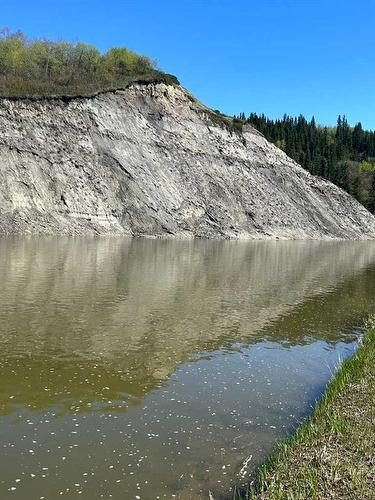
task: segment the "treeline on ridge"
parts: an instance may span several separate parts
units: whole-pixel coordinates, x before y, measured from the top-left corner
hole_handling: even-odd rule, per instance
[[[47,40],[30,40],[21,32],[12,33],[8,28],[0,30],[0,96],[48,95],[78,95],[122,86],[136,79],[149,78],[156,78],[164,74],[156,69],[156,63],[146,56],[139,55],[126,48],[113,48],[103,54],[94,46],[83,43],[58,42]]]
[[[294,117],[286,115],[281,119],[275,120],[270,119],[263,115],[252,113],[247,117],[242,113],[234,118],[239,122],[251,124],[267,138],[312,174],[322,176],[347,191],[368,209],[375,214],[375,132],[364,130],[360,122],[353,127],[349,125],[345,116],[338,116],[336,127],[325,127],[317,125],[314,116],[309,122],[304,116]]]

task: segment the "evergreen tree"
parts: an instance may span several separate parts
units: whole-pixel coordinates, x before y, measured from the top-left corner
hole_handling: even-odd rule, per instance
[[[264,134],[266,138],[274,143],[314,175],[319,175],[333,182],[353,195],[366,207],[375,213],[375,132],[364,130],[360,121],[353,128],[349,125],[345,115],[338,115],[336,128],[317,126],[315,116],[309,121],[302,115],[293,118],[285,114],[281,120],[271,120],[264,116],[251,113],[247,121]],[[244,118],[245,114],[241,113],[240,118]]]

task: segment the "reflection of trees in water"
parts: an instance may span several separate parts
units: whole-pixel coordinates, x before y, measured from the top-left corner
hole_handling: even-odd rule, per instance
[[[73,401],[82,400],[82,408],[89,401],[121,399],[134,402],[164,380],[194,353],[229,346],[234,342],[252,343],[269,331],[274,340],[302,343],[306,334],[334,342],[355,316],[360,317],[366,313],[375,291],[374,268],[368,269],[375,261],[375,245],[371,242],[271,242],[171,241],[109,239],[9,239],[0,240],[0,267],[1,291],[0,333],[2,377],[0,387],[2,401],[18,392],[21,401],[43,406],[64,400],[68,411]]]

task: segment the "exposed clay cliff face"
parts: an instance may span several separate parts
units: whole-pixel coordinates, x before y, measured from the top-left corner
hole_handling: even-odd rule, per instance
[[[327,181],[313,177],[250,127],[239,133],[223,125],[213,113],[195,100],[181,87],[157,83],[131,85],[128,89],[104,93],[88,98],[25,100],[0,100],[0,233],[68,234],[112,234],[189,237],[269,238],[375,238],[375,218],[350,196]]]

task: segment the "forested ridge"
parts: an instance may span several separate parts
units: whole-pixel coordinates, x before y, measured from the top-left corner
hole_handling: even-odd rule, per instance
[[[243,123],[249,123],[262,133],[266,138],[283,150],[292,158],[314,175],[322,176],[350,193],[368,209],[375,214],[375,132],[364,130],[360,122],[353,127],[349,125],[345,116],[338,116],[336,127],[327,127],[318,125],[313,117],[309,122],[304,116],[294,117],[286,115],[281,119],[275,120],[270,119],[263,115],[252,113],[247,117],[242,113],[234,118]]]
[[[156,69],[156,63],[146,56],[140,55],[124,47],[112,48],[103,54],[95,46],[80,42],[74,43],[62,41],[52,41],[45,39],[29,39],[21,32],[12,33],[8,28],[0,30],[0,96],[51,95],[78,95],[91,93],[123,86],[134,80],[143,78],[152,79],[171,77]]]

